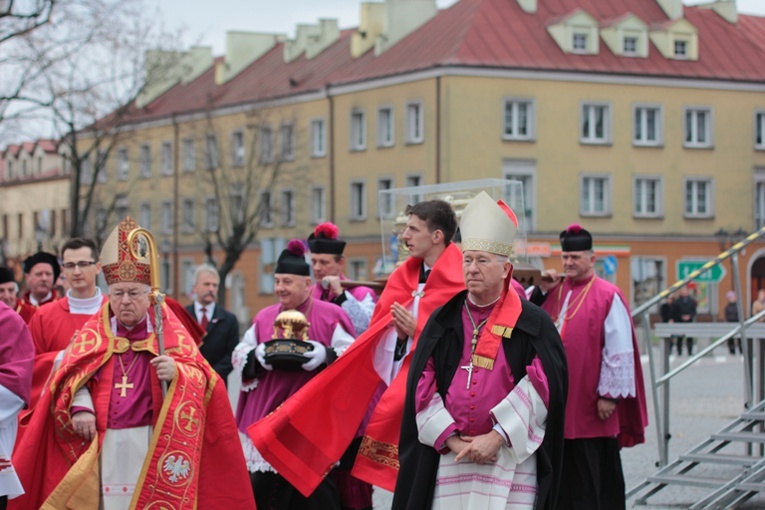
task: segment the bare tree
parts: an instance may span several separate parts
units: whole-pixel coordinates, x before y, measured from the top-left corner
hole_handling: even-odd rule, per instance
[[[12,0],[0,0],[0,44],[17,37],[23,36],[46,24],[50,21],[57,0],[28,0],[24,1]]]
[[[299,182],[306,183],[307,173],[296,156],[298,149],[294,119],[285,119],[277,112],[269,113],[261,109],[254,109],[248,112],[246,130],[233,134],[216,131],[212,117],[208,116],[205,153],[206,157],[207,186],[214,196],[218,220],[216,225],[205,224],[196,229],[203,240],[207,262],[217,266],[222,283],[235,268],[243,253],[257,238],[262,228],[276,226],[290,227],[294,225],[295,196],[290,204],[280,203],[279,208],[275,208],[274,190],[278,184]],[[220,249],[224,254],[222,262],[216,263],[213,252]],[[222,140],[229,140],[226,151],[218,151],[218,143]],[[226,305],[226,292],[221,292],[218,300],[222,307]],[[278,117],[279,124],[273,124]]]

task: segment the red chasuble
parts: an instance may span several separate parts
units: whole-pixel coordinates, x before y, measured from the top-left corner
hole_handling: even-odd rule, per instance
[[[163,402],[160,386],[154,370],[150,370],[153,406],[152,422],[154,429],[147,456],[132,499],[131,508],[200,509],[255,509],[254,498],[226,390],[222,381],[204,359],[174,314],[163,307],[165,353],[176,361],[176,375]],[[11,501],[9,507],[19,509],[44,508],[97,508],[100,496],[99,458],[106,427],[116,361],[113,355],[131,349],[157,356],[157,343],[154,333],[147,340],[132,342],[113,335],[110,326],[110,310],[107,304],[87,322],[68,348],[61,366],[40,401],[40,408],[51,411],[34,413],[28,432],[14,453],[14,463],[27,494]],[[90,444],[72,431],[70,411],[73,396],[81,386],[87,386],[92,396],[96,415],[97,436]]]
[[[392,325],[390,308],[395,301],[408,307],[414,299],[413,291],[417,291],[421,259],[409,258],[391,275],[376,307],[369,327],[338,359],[305,385],[279,408],[249,428],[248,433],[259,452],[273,467],[304,495],[310,495],[342,455],[354,437],[368,409],[368,405],[382,381],[373,365],[374,355],[380,341]],[[398,470],[397,447],[405,394],[405,386],[410,355],[406,357],[401,370],[381,399],[371,419],[364,442],[356,461],[356,467],[363,460],[367,461],[362,477],[354,471],[354,476],[392,491]],[[454,244],[450,244],[436,262],[424,287],[424,295],[419,302],[418,322],[414,336],[415,341],[431,313],[464,288],[461,266],[462,254]],[[317,428],[317,416],[322,416],[322,426]]]
[[[20,299],[17,299],[16,304],[15,310],[22,318],[27,325],[29,325],[32,318],[35,315],[37,308],[30,304]]]

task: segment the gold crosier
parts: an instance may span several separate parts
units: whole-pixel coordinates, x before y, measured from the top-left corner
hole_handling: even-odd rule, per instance
[[[137,260],[144,260],[148,258],[151,282],[150,301],[153,304],[155,313],[155,322],[154,327],[158,344],[158,353],[160,356],[164,355],[164,345],[162,311],[162,305],[165,299],[165,294],[161,292],[161,288],[158,251],[156,243],[152,233],[143,228],[136,228],[129,232],[127,242],[132,256]],[[140,238],[146,243],[146,253],[143,255],[139,252]],[[167,396],[168,382],[163,380],[161,383],[163,397]]]

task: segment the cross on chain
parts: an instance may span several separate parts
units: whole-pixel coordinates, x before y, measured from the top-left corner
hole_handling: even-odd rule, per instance
[[[120,389],[120,397],[127,397],[127,389],[133,389],[135,384],[127,382],[127,375],[122,375],[122,382],[114,385],[115,389]]]
[[[466,389],[470,389],[471,380],[472,380],[473,367],[472,358],[471,361],[469,365],[466,365],[459,368],[466,370],[468,374]]]

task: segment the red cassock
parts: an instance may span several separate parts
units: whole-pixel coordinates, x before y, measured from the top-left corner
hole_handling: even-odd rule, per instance
[[[338,359],[310,381],[272,413],[249,427],[248,433],[259,452],[273,467],[304,495],[311,494],[345,451],[355,436],[371,401],[382,381],[373,364],[376,349],[392,323],[390,309],[394,301],[409,307],[418,287],[421,259],[409,258],[391,275],[376,307],[369,327]],[[353,475],[370,483],[392,490],[395,485],[398,468],[397,448],[404,403],[406,378],[411,356],[407,356],[400,371],[383,395],[372,416],[355,465]],[[415,341],[431,313],[464,288],[461,266],[463,254],[451,243],[432,268],[419,303]],[[316,427],[318,416],[322,427]]]
[[[32,318],[35,315],[37,308],[30,304],[22,300],[17,299],[15,310],[22,318],[27,325],[29,325]]]

